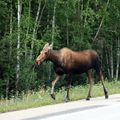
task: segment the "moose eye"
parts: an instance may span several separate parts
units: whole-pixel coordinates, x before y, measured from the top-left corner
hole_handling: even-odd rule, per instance
[[[44,53],[46,56],[47,52],[47,51],[45,51]]]
[[[46,54],[48,51],[49,50],[45,50],[44,53]]]

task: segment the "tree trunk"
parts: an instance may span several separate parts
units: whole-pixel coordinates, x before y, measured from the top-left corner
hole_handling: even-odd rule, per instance
[[[55,20],[56,8],[57,2],[55,0],[54,6],[53,13],[52,26],[52,38],[51,36],[52,39],[52,43],[54,41],[55,31]]]
[[[54,4],[53,12],[52,23],[52,31],[51,42],[53,43],[54,42],[55,32],[55,19],[56,9],[57,1],[55,1]],[[50,81],[52,71],[51,66],[51,61],[49,64],[49,73],[48,78]]]
[[[110,78],[110,71],[109,60],[109,56],[107,52],[107,49],[106,51],[106,55],[105,53],[106,57],[107,69],[108,74],[108,78]]]
[[[111,44],[110,51],[110,60],[111,72],[111,77],[113,80],[114,76],[114,72],[113,61],[113,48]]]
[[[83,27],[84,29],[83,20],[83,0],[80,0],[80,6],[81,4],[80,9],[80,37],[82,42],[84,38],[83,39],[84,35],[84,32]]]
[[[8,57],[9,61],[11,60],[12,50],[12,34],[13,28],[12,24],[13,20],[12,17],[13,19],[13,11],[12,6],[12,2],[11,0],[10,13],[10,35],[9,48],[9,59]],[[8,64],[9,73],[8,78],[6,82],[6,100],[8,98],[9,88],[10,77],[10,73],[11,63]]]
[[[20,0],[18,0],[18,9],[17,13],[18,27],[18,34],[17,38],[18,36],[17,41],[17,59],[16,72],[16,89],[18,89],[18,84],[20,77],[20,25],[21,11],[21,5]]]
[[[12,0],[11,1],[11,5],[10,12],[11,10],[10,15],[10,45],[9,58],[11,58],[12,50],[12,39],[13,27],[13,13],[12,4]]]
[[[65,13],[66,19],[66,38],[67,42],[66,40],[67,46],[69,46],[69,23],[68,16],[67,12]],[[68,9],[68,2],[66,3],[67,5],[67,9]],[[68,10],[67,10],[67,11],[68,11]]]
[[[32,61],[33,52],[34,44],[34,40],[36,37],[36,31],[38,23],[39,16],[40,14],[41,4],[41,0],[39,0],[39,3],[36,16],[35,22],[33,30],[32,38],[31,47],[30,58]]]
[[[25,60],[26,62],[27,54],[27,48],[28,36],[29,30],[30,29],[29,26],[30,28],[29,24],[30,25],[29,21],[27,22],[29,23],[28,26],[27,27],[26,34],[26,38],[24,48],[25,46]],[[29,4],[28,13],[28,21],[29,19],[30,21],[31,13],[31,0],[29,0]]]
[[[44,9],[45,9],[46,3],[45,3],[42,8],[39,16],[39,19],[36,26],[36,32],[40,26],[41,21]]]
[[[116,72],[116,80],[118,80],[118,79],[119,75],[118,77],[119,71],[120,59],[120,41],[118,37],[118,41],[117,52],[117,59]]]
[[[100,24],[96,33],[93,39],[93,41],[95,41],[99,33],[104,21],[105,16],[104,14],[102,18]],[[108,0],[105,7],[104,13],[106,12],[109,4],[109,0]]]

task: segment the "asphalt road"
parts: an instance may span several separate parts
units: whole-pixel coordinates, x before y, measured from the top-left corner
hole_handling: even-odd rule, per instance
[[[41,119],[44,120],[120,120],[120,102],[119,104],[108,106],[100,107],[92,109],[81,111],[73,112],[68,114],[64,114],[56,116],[45,118],[47,119]]]
[[[90,101],[82,100],[71,102],[58,104],[54,105],[50,105],[42,107],[30,109],[18,111],[11,112],[5,113],[1,113],[0,116],[0,120],[69,120],[67,119],[72,120],[109,120],[120,120],[120,94],[114,94],[116,95],[111,95],[110,94],[109,99],[104,99],[104,97],[91,98],[91,100]]]

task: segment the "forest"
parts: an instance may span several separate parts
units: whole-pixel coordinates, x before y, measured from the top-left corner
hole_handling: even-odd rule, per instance
[[[44,63],[40,66],[35,66],[35,60],[38,55],[40,51],[47,42],[54,43],[54,49],[59,49],[63,47],[67,47],[73,50],[79,51],[87,49],[93,49],[98,52],[101,60],[104,77],[106,79],[109,81],[116,81],[120,80],[120,0],[0,0],[0,63],[0,98],[7,98],[15,94],[19,94],[21,91],[36,90],[40,88],[46,88],[47,86],[51,86],[51,82],[54,77],[53,64],[50,62]],[[73,85],[86,84],[86,76],[82,75],[81,77],[77,75],[72,78],[76,79]],[[64,86],[64,77],[57,86]]]

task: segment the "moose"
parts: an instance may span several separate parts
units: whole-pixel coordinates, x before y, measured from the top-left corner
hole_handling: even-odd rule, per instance
[[[68,48],[63,48],[59,50],[53,50],[53,43],[49,44],[50,43],[46,43],[43,48],[39,55],[36,59],[36,64],[39,65],[44,61],[47,60],[53,62],[54,66],[55,76],[56,76],[54,80],[53,79],[52,84],[51,92],[50,94],[53,99],[55,99],[55,94],[54,89],[55,85],[59,80],[64,73],[66,76],[66,93],[65,100],[66,102],[70,100],[69,95],[69,91],[71,84],[72,79],[71,78],[72,74],[79,74],[86,73],[87,75],[88,80],[90,84],[89,87],[88,94],[86,100],[90,100],[91,96],[91,91],[93,82],[92,73],[92,69],[94,69],[98,75],[103,87],[104,92],[106,100],[108,97],[108,93],[106,88],[105,87],[103,80],[103,74],[101,68],[100,60],[98,55],[96,51],[92,50],[76,51],[74,51]]]

